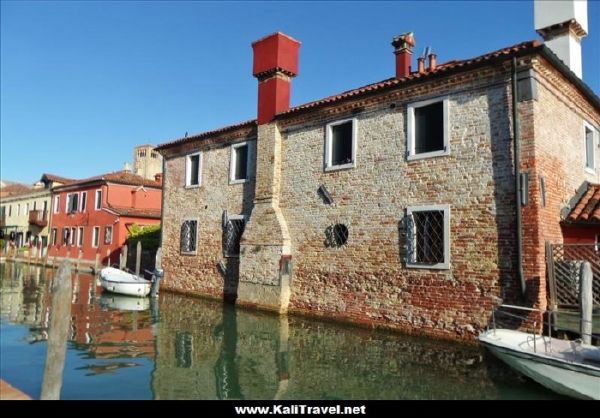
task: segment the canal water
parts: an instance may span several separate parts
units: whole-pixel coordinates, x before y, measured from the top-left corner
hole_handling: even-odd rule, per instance
[[[368,399],[546,399],[559,398],[554,393],[518,375],[477,347],[387,332],[368,330],[291,316],[287,318],[233,307],[221,303],[162,292],[157,302],[103,293],[94,276],[75,272],[72,277],[71,319],[62,384],[61,399],[299,399],[321,400]],[[0,267],[0,378],[36,399],[40,398],[46,357],[49,319],[51,315],[50,285],[57,271],[37,266],[3,263]]]

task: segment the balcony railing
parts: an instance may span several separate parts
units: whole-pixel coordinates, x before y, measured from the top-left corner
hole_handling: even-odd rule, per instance
[[[47,211],[41,210],[32,210],[30,211],[29,212],[29,224],[34,225],[41,227],[43,227],[47,226],[48,222],[47,217]]]

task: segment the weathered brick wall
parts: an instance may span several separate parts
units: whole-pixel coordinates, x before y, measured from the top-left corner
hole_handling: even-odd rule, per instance
[[[454,80],[430,83],[383,99],[360,107],[363,111],[354,115],[351,111],[335,114],[324,111],[309,118],[312,123],[299,127],[292,124],[282,127],[285,133],[281,206],[290,230],[294,268],[292,279],[290,309],[360,322],[422,331],[442,335],[462,335],[467,338],[486,325],[497,296],[515,294],[516,282],[513,275],[514,217],[514,195],[507,85],[503,74],[487,70],[461,76],[474,82],[466,85]],[[405,268],[402,257],[403,245],[399,231],[407,206],[451,204],[451,265],[449,270],[436,270]],[[450,156],[406,162],[406,104],[438,96],[450,94]],[[325,123],[353,116],[358,119],[357,163],[354,169],[331,172],[323,172]],[[340,248],[327,248],[324,244],[326,227],[339,222],[347,225],[350,235],[347,244]],[[334,204],[326,205],[316,192],[322,183],[333,196]]]
[[[522,161],[522,169],[529,172],[529,203],[523,210],[525,238],[524,258],[527,276],[534,288],[528,294],[537,296],[537,304],[543,309],[546,304],[546,271],[544,245],[546,241],[561,243],[563,239],[560,226],[560,212],[574,195],[578,187],[586,180],[597,184],[600,180],[600,151],[596,142],[595,147],[596,173],[585,171],[584,120],[596,127],[600,126],[600,114],[565,77],[540,57],[532,61],[538,83],[538,98],[521,108],[524,149]],[[540,182],[542,176],[545,183],[545,206],[542,201]]]
[[[164,178],[164,191],[166,196],[163,209],[163,264],[166,276],[160,286],[180,291],[222,297],[226,288],[236,292],[238,260],[234,258],[224,259],[222,247],[222,211],[227,210],[229,215],[250,214],[254,195],[254,180],[255,164],[251,162],[249,168],[250,181],[240,184],[229,184],[231,141],[224,144],[216,144],[210,141],[201,140],[194,143],[187,144],[178,151],[182,154],[188,154],[203,149],[201,186],[196,188],[185,188],[185,155],[171,157],[166,160],[166,170]],[[197,255],[182,255],[180,251],[180,233],[183,220],[187,218],[198,218]],[[250,140],[250,153],[254,152],[255,144],[253,132],[245,132],[245,136],[236,139],[235,142]],[[217,267],[222,260],[227,268],[225,274]]]

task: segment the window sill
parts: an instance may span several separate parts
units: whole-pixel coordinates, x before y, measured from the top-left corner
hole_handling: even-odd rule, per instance
[[[445,263],[431,264],[432,265],[426,264],[406,263],[406,268],[424,269],[445,270],[449,270],[449,263]]]
[[[347,164],[331,166],[326,166],[324,170],[326,172],[342,170],[351,169],[356,167],[355,161]]]
[[[410,161],[424,159],[438,157],[450,155],[450,151],[434,151],[432,152],[416,154],[411,154],[407,156],[407,161]]]
[[[596,175],[597,174],[595,169],[589,167],[585,167],[585,172],[588,174]]]
[[[239,184],[243,184],[247,182],[249,180],[247,179],[230,179],[229,182],[230,185]]]
[[[185,189],[196,189],[201,187],[201,185],[199,184],[197,185],[185,185]]]
[[[185,252],[181,251],[180,254],[184,256],[193,256],[197,255],[197,251],[189,252]]]

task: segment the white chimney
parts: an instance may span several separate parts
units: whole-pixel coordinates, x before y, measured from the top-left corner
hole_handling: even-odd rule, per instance
[[[587,7],[587,0],[534,0],[534,19],[535,29],[544,39],[546,46],[552,50],[578,77],[582,79],[582,66],[581,39],[587,35],[588,30]]]

